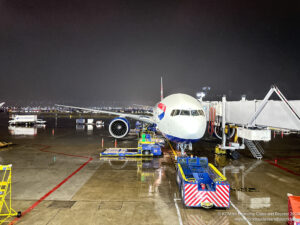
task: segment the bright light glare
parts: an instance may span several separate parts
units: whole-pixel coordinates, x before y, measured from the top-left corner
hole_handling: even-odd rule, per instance
[[[196,94],[198,98],[202,98],[205,97],[206,94],[203,92],[199,92]]]

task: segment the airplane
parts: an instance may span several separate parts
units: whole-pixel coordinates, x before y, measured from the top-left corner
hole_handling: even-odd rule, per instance
[[[5,103],[6,102],[2,102],[1,104],[0,102],[0,107],[2,107]]]
[[[192,150],[192,143],[199,141],[203,137],[206,130],[206,126],[207,124],[205,112],[200,101],[189,95],[181,93],[173,94],[163,98],[163,90],[162,77],[161,80],[161,101],[156,104],[153,108],[153,112],[152,116],[144,115],[137,115],[101,110],[73,106],[61,105],[56,104],[56,106],[61,107],[77,109],[93,112],[114,115],[118,116],[112,120],[109,125],[109,132],[113,138],[122,138],[126,136],[130,129],[128,118],[150,124],[156,127],[158,131],[160,131],[166,139],[176,143],[181,150],[182,154],[185,154],[186,149]]]

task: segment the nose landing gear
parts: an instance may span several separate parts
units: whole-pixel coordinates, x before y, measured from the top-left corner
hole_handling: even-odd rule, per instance
[[[178,151],[179,149],[181,150],[181,154],[182,156],[186,155],[186,154],[185,150],[187,149],[191,151],[192,151],[193,147],[191,142],[187,143],[178,143],[177,146]]]

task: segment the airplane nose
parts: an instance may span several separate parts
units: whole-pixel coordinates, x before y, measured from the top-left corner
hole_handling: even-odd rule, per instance
[[[190,138],[193,139],[200,139],[204,134],[206,127],[206,121],[202,120],[200,120],[197,118],[187,121],[184,125],[185,133],[189,134]]]

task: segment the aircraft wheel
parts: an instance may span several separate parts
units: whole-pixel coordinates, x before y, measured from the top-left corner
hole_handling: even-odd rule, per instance
[[[150,151],[148,150],[147,150],[143,153],[146,155],[150,155]]]
[[[239,152],[235,150],[236,151],[232,151],[230,154],[230,155],[232,158],[232,159],[236,160],[240,158],[240,153]]]

